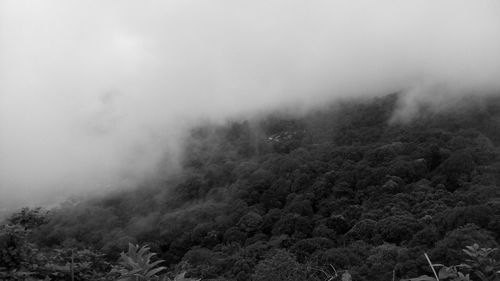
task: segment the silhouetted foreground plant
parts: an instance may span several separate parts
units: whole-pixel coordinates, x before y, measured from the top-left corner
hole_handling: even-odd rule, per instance
[[[494,280],[500,280],[500,262],[495,260],[490,256],[493,252],[497,250],[496,248],[480,248],[478,244],[475,244],[471,246],[467,246],[463,251],[470,257],[465,261],[472,271],[472,274],[477,276],[481,281]]]
[[[156,254],[151,252],[149,247],[129,244],[127,253],[122,253],[118,264],[110,271],[111,265],[106,259],[104,254],[90,249],[79,249],[72,247],[41,249],[29,239],[32,231],[47,222],[45,215],[40,208],[33,209],[25,208],[19,212],[12,215],[4,225],[0,225],[0,281],[16,280],[31,281],[61,281],[65,280],[77,281],[81,280],[104,281],[192,281],[196,279],[184,278],[184,272],[171,278],[164,272],[167,268],[159,265],[164,260],[153,260]]]
[[[198,281],[199,279],[184,278],[185,272],[183,272],[175,276],[174,279],[169,278],[166,273],[160,274],[168,269],[163,266],[159,266],[164,260],[159,260],[153,261],[152,259],[156,254],[151,252],[149,247],[145,246],[140,247],[137,245],[129,244],[128,251],[127,253],[121,253],[119,264],[112,271],[112,273],[118,273],[119,277],[116,281]]]
[[[40,226],[27,217],[33,218],[38,213],[25,210],[20,214],[16,215],[16,222],[0,226],[0,280],[5,281],[15,280],[34,281],[92,280],[97,281],[198,281],[202,279],[185,278],[186,271],[176,275],[168,271],[167,267],[159,265],[165,261],[155,258],[156,254],[152,252],[148,246],[129,244],[127,252],[121,253],[118,264],[114,266],[107,262],[105,256],[97,251],[87,249],[65,248],[40,249],[28,239],[31,229]],[[260,261],[256,266],[250,279],[257,281],[352,281],[351,274],[346,270],[337,271],[332,265],[323,269],[298,262],[294,254],[286,250],[280,249]],[[467,256],[463,263],[457,265],[447,266],[440,264],[434,264],[426,253],[424,255],[432,271],[433,276],[426,275],[409,279],[401,279],[406,281],[500,281],[500,262],[493,257],[497,248],[481,248],[477,243],[466,247],[463,251]],[[393,274],[393,281],[397,280]]]
[[[427,254],[424,254],[432,270],[434,277],[426,275],[415,278],[403,280],[406,281],[440,281],[444,280],[455,281],[469,281],[473,280],[488,281],[500,281],[500,262],[490,257],[490,254],[497,250],[496,248],[480,248],[478,244],[473,244],[475,245],[465,247],[467,248],[462,251],[467,254],[469,258],[465,260],[465,263],[451,266],[446,266],[442,264],[433,264]]]

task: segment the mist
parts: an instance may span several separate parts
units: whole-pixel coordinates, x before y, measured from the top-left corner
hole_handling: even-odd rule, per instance
[[[465,95],[486,95],[500,92],[500,1],[425,0],[419,1],[384,0],[380,1],[222,1],[37,1],[12,0],[0,2],[0,209],[25,204],[39,204],[72,195],[130,186],[156,172],[159,162],[168,159],[168,167],[174,172],[182,155],[182,140],[189,128],[202,121],[221,122],[229,118],[250,117],[285,108],[306,110],[342,98],[379,96],[394,92],[404,92],[395,118],[411,116],[419,103],[441,103]]]

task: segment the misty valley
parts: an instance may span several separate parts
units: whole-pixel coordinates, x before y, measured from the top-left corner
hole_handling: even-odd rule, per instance
[[[421,106],[410,118],[394,119],[399,103],[399,94],[392,94],[381,97],[339,101],[301,114],[274,112],[255,118],[229,121],[224,124],[204,124],[193,128],[184,143],[184,152],[179,172],[165,177],[159,176],[144,180],[135,187],[77,201],[69,200],[53,208],[26,207],[9,214],[0,225],[0,280],[119,280],[306,281],[471,280],[489,281],[500,280],[500,204],[500,97],[469,97],[438,110],[430,106]]]

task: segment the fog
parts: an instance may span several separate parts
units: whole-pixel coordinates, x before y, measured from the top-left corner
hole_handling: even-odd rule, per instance
[[[25,204],[41,204],[70,195],[129,186],[155,172],[159,161],[167,158],[173,170],[181,156],[182,138],[189,128],[200,121],[220,122],[228,118],[252,116],[283,108],[311,108],[340,98],[381,96],[398,90],[404,93],[396,117],[410,117],[419,103],[444,103],[459,96],[490,94],[500,91],[500,2],[495,0],[345,1],[254,0],[250,1],[217,0],[205,1],[40,1],[9,0],[0,2],[0,209]]]

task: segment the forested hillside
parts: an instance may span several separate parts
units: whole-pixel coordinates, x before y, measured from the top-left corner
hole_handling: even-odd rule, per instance
[[[167,180],[150,180],[132,191],[125,191],[78,203],[68,203],[48,213],[29,235],[32,245],[38,249],[70,249],[91,251],[103,262],[115,262],[121,252],[126,250],[129,242],[149,245],[173,272],[187,271],[186,275],[204,280],[283,280],[273,274],[280,270],[290,273],[289,280],[305,280],[318,277],[322,269],[348,270],[353,280],[380,281],[414,277],[431,273],[424,251],[435,262],[449,265],[460,264],[465,258],[462,248],[475,243],[484,248],[496,248],[500,240],[500,100],[495,98],[470,100],[437,112],[425,108],[409,122],[389,122],[397,104],[397,94],[371,100],[341,102],[301,116],[275,114],[253,120],[234,121],[224,125],[206,125],[193,129],[186,141],[186,152],[181,173]]]

